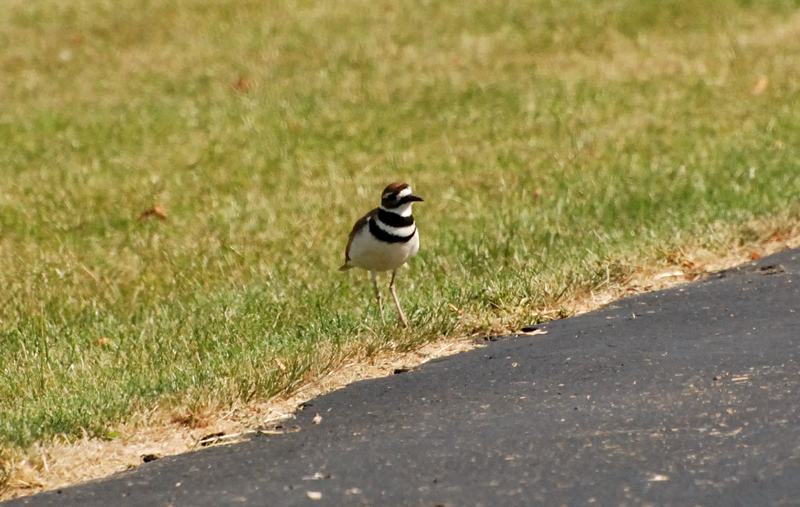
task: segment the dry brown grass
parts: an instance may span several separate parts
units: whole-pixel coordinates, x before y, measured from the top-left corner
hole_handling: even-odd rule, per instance
[[[634,39],[623,34],[611,32],[600,56],[579,51],[568,51],[543,54],[534,62],[542,73],[562,79],[576,80],[585,79],[597,79],[605,81],[646,81],[667,77],[678,79],[699,79],[711,84],[721,84],[731,76],[731,70],[744,49],[752,50],[755,55],[772,47],[784,47],[800,38],[800,11],[781,23],[754,26],[746,30],[721,31],[714,41],[713,51],[708,50],[708,33],[684,34],[678,38],[671,34],[643,34]],[[775,62],[765,59],[754,59],[752,70],[755,76],[768,71],[770,66],[793,65],[797,60],[797,54],[786,54],[785,59]]]

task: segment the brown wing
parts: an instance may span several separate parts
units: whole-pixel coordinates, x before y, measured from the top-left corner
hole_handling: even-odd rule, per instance
[[[380,208],[375,208],[356,221],[349,235],[345,253],[345,264],[338,269],[342,271],[349,269],[352,266],[348,266],[350,259],[349,255],[351,246],[355,236],[362,228],[366,226],[369,218],[375,216],[378,212]]]

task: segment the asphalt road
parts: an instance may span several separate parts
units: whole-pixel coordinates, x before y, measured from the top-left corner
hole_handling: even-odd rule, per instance
[[[396,506],[610,505],[711,506],[800,505],[800,251],[788,251],[683,287],[628,298],[596,312],[543,325],[547,335],[504,337],[476,350],[427,363],[420,369],[385,378],[361,382],[311,401],[289,425],[299,425],[300,431],[279,435],[261,435],[243,443],[160,459],[104,480],[6,502],[2,506],[154,506],[289,505]]]

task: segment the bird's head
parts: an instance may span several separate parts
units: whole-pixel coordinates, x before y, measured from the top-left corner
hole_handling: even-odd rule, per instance
[[[413,195],[411,187],[406,183],[396,182],[387,186],[382,193],[381,203],[381,207],[387,210],[401,215],[406,216],[411,214],[411,207],[414,202],[422,202],[423,198]]]

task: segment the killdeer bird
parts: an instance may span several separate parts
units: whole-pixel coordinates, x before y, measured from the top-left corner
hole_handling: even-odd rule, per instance
[[[419,235],[412,214],[412,206],[414,202],[420,202],[424,200],[412,194],[411,188],[407,183],[396,182],[387,186],[381,195],[381,205],[369,212],[356,222],[350,234],[345,253],[345,263],[339,269],[343,271],[356,267],[370,272],[380,313],[383,319],[382,298],[377,283],[377,272],[392,270],[390,290],[396,306],[401,324],[408,328],[408,322],[400,306],[395,289],[396,270],[417,253],[419,246]]]

